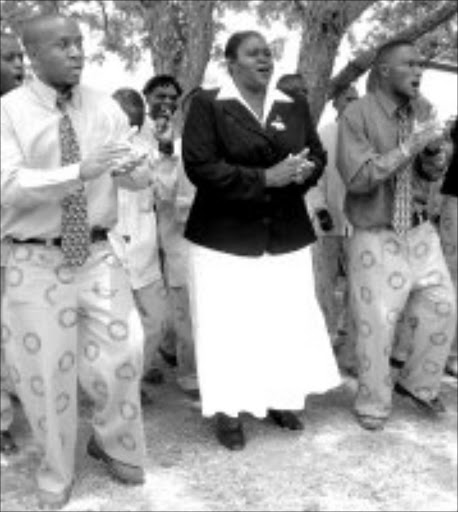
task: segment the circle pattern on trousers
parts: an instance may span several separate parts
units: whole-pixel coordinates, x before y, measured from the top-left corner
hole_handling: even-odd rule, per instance
[[[376,259],[374,255],[371,251],[366,250],[361,253],[360,258],[362,265],[365,269],[368,269],[374,266],[376,262]]]
[[[35,333],[33,333],[29,332],[24,335],[23,339],[23,343],[24,347],[28,353],[34,355],[38,353],[40,351],[42,342],[41,341],[40,337]]]
[[[371,336],[373,331],[371,326],[368,321],[362,320],[359,324],[359,332],[362,337],[367,338]]]
[[[430,399],[434,398],[433,393],[431,389],[427,387],[418,387],[420,388],[416,388],[414,392],[416,396],[422,400],[427,401],[432,400]]]
[[[434,361],[428,360],[426,360],[423,365],[423,369],[426,373],[431,375],[435,375],[439,373],[441,369],[439,364]]]
[[[90,341],[89,340],[84,348],[84,354],[87,360],[91,362],[93,362],[99,357],[100,353],[100,347],[95,341],[91,340]]]
[[[15,260],[19,262],[23,262],[30,261],[32,257],[33,253],[33,248],[29,245],[15,245],[13,251],[13,256]]]
[[[370,305],[372,302],[372,292],[369,287],[363,286],[360,289],[360,295],[361,299],[365,304]]]
[[[62,284],[70,284],[74,282],[75,278],[74,274],[70,267],[66,265],[60,265],[55,269],[55,273],[58,281]]]
[[[441,332],[437,332],[430,335],[430,342],[435,346],[440,346],[445,345],[448,341],[448,337],[445,333]]]
[[[366,384],[360,383],[358,387],[358,394],[363,398],[369,398],[371,395],[369,387]]]
[[[7,268],[7,274],[6,274],[8,286],[13,287],[17,287],[21,285],[23,281],[24,277],[23,271],[20,268],[13,266]]]
[[[3,347],[5,345],[10,341],[11,337],[11,330],[6,324],[2,324],[1,329],[1,343]]]
[[[406,280],[402,273],[396,271],[396,272],[391,273],[388,279],[388,283],[391,288],[395,290],[398,290],[404,287]]]
[[[136,448],[136,442],[133,436],[129,433],[121,434],[118,438],[119,443],[123,446],[122,447],[128,451],[134,451]]]
[[[70,351],[66,351],[61,357],[58,364],[59,368],[62,373],[68,372],[75,364],[76,357],[74,353]]]
[[[32,376],[30,380],[30,386],[32,393],[36,396],[43,396],[44,394],[44,381],[42,377],[38,375],[34,376]]]
[[[64,413],[68,408],[70,404],[70,395],[66,392],[62,392],[57,396],[56,401],[56,411],[59,415],[60,414]]]
[[[429,252],[429,245],[425,242],[423,241],[421,242],[415,246],[414,250],[414,254],[416,258],[420,259],[426,256]]]
[[[452,311],[452,305],[448,302],[443,301],[445,302],[439,302],[435,304],[435,311],[438,316],[443,317],[448,317],[451,315]]]
[[[385,346],[383,350],[383,353],[385,357],[390,357],[391,355],[392,350],[391,348],[391,344],[389,344]]]
[[[120,407],[120,413],[122,418],[127,421],[131,421],[137,419],[138,415],[138,409],[136,405],[131,402],[127,401],[122,401],[120,404],[119,409]]]
[[[125,363],[124,363],[117,368],[115,373],[118,379],[123,380],[133,381],[136,378],[137,374],[135,367],[130,363],[129,362]]]
[[[112,320],[107,327],[109,336],[112,340],[117,342],[124,341],[128,338],[129,332],[128,327],[126,323],[120,320]]]
[[[397,308],[396,308],[389,311],[386,318],[388,323],[391,325],[396,325],[400,319],[402,314],[401,310]]]
[[[63,308],[59,313],[58,317],[59,325],[64,328],[69,328],[73,327],[77,324],[78,318],[77,310],[74,308]]]
[[[21,382],[21,377],[19,372],[15,366],[11,365],[9,365],[8,368],[8,373],[11,380],[16,386],[20,384]]]
[[[393,255],[397,255],[401,252],[401,247],[398,241],[394,239],[389,239],[385,242],[384,247],[385,251]]]

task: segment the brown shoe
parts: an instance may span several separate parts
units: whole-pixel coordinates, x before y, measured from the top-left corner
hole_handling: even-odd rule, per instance
[[[70,485],[60,492],[53,492],[42,489],[38,489],[38,510],[58,510],[64,507],[69,501],[72,489],[72,485]]]
[[[124,463],[109,456],[98,444],[93,435],[87,445],[87,453],[96,460],[100,460],[105,463],[108,470],[115,478],[123,483],[133,485],[139,485],[143,484],[145,480],[143,468],[125,463]]]

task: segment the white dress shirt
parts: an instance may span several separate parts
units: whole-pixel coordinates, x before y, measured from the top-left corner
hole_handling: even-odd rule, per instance
[[[59,237],[61,233],[61,200],[79,186],[79,163],[61,167],[61,159],[58,128],[61,114],[56,105],[57,91],[34,78],[1,98],[1,237],[13,237],[18,239]],[[105,143],[125,141],[130,130],[127,118],[119,106],[109,95],[78,85],[74,90],[68,111],[77,135],[82,159]],[[88,206],[88,216],[91,227],[111,228],[117,220],[117,180],[107,173],[96,179],[85,183]]]

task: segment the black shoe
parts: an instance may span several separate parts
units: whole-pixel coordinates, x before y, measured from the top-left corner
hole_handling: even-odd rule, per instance
[[[223,446],[232,451],[241,451],[245,446],[245,439],[241,421],[237,418],[232,418],[223,414],[218,414],[216,418],[216,436],[218,440]]]
[[[291,411],[270,409],[268,412],[268,416],[279,426],[283,428],[296,431],[304,429],[304,426],[300,419]]]
[[[178,361],[176,355],[166,352],[163,348],[159,347],[158,351],[166,363],[171,367],[177,367],[178,365]]]
[[[419,398],[398,383],[396,383],[394,387],[394,391],[398,393],[399,395],[407,397],[415,403],[418,407],[426,412],[436,415],[442,414],[446,412],[446,408],[442,401],[437,397],[430,400],[423,400]]]
[[[400,369],[399,370],[403,368],[405,364],[405,361],[400,360],[393,357],[391,357],[389,361],[390,362],[390,366],[396,369]]]
[[[5,455],[11,455],[16,453],[19,451],[18,447],[15,442],[13,437],[9,430],[1,431],[0,444],[0,451]]]

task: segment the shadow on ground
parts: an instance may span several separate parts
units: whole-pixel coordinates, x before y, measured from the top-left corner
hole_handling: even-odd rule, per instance
[[[309,397],[303,415],[307,428],[301,433],[283,432],[268,422],[245,418],[248,443],[245,451],[232,453],[219,446],[214,438],[210,422],[201,418],[198,406],[182,395],[175,385],[173,375],[167,372],[165,384],[152,388],[153,403],[145,408],[145,426],[148,450],[147,481],[143,487],[125,487],[111,480],[102,466],[84,453],[89,434],[89,405],[83,404],[81,412],[76,481],[71,500],[64,510],[81,511],[284,511],[457,511],[457,380],[444,378],[442,393],[449,413],[440,421],[428,418],[403,398],[396,397],[392,418],[383,432],[373,433],[362,430],[354,421],[350,411],[356,382],[348,380],[339,388],[325,395]],[[1,511],[36,510],[33,477],[38,461],[38,455],[19,407],[15,425],[22,450],[18,456],[1,459]]]

